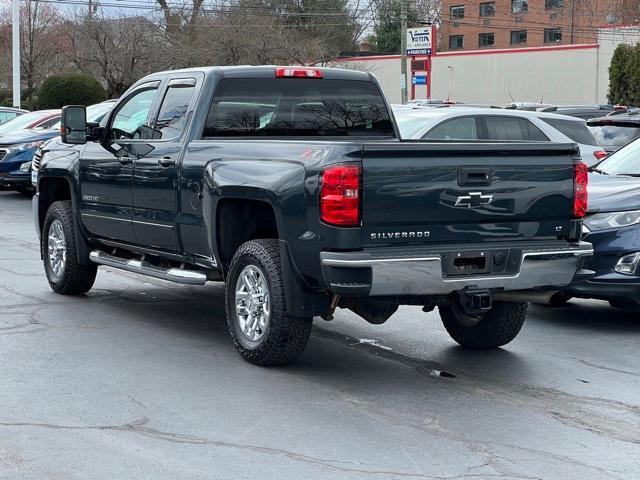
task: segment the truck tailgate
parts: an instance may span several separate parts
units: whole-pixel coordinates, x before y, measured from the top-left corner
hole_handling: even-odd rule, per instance
[[[573,208],[574,188],[574,162],[579,156],[577,146],[553,144],[437,143],[422,142],[372,143],[364,145],[362,157],[363,175],[362,224],[363,245],[434,244],[476,243],[560,238],[569,235]]]

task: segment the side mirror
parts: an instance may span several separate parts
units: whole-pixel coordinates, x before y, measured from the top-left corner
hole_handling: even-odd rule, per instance
[[[61,123],[61,138],[63,143],[70,144],[84,144],[87,140],[87,133],[86,110],[84,106],[74,106],[66,106],[62,108]]]
[[[87,141],[95,141],[102,140],[104,136],[105,128],[100,126],[99,122],[87,122]]]

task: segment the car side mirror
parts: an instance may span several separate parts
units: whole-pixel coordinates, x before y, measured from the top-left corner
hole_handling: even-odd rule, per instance
[[[85,106],[79,106],[73,105],[63,107],[61,117],[61,138],[63,143],[68,144],[84,144],[87,140],[87,133],[86,110]]]
[[[103,139],[105,131],[105,128],[100,126],[99,122],[87,122],[87,141],[98,141]]]

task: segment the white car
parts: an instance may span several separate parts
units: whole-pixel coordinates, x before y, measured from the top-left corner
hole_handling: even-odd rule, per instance
[[[452,140],[527,141],[548,141],[556,143],[578,143],[582,160],[589,165],[593,165],[606,156],[606,152],[600,147],[583,119],[550,113],[515,110],[458,107],[454,109],[417,109],[393,108],[402,138],[409,139],[438,140]]]

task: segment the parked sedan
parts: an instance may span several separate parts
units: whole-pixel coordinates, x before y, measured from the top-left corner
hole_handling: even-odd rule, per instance
[[[640,309],[640,140],[636,140],[616,152],[595,167],[589,177],[589,209],[584,221],[584,240],[592,244],[594,249],[594,256],[588,260],[584,272],[589,276],[579,277],[565,290],[569,296],[607,300],[614,307],[629,309]]]
[[[12,189],[25,193],[31,192],[33,188],[31,184],[30,172],[32,159],[37,147],[41,145],[43,142],[59,135],[59,129],[41,129],[20,130],[0,137],[0,188]]]
[[[6,122],[0,126],[0,137],[10,133],[16,132],[21,130],[37,128],[47,128],[59,121],[61,112],[60,110],[41,110],[32,112],[26,113]]]
[[[29,112],[27,110],[23,110],[15,108],[7,107],[0,107],[0,126],[10,120]]]
[[[593,165],[606,155],[605,151],[599,146],[583,120],[577,118],[549,113],[514,110],[506,110],[467,108],[460,107],[453,109],[425,109],[416,110],[394,109],[402,137],[409,139],[440,140],[471,140],[520,141],[549,141],[559,143],[578,143],[583,161],[589,165]]]

